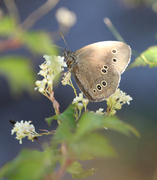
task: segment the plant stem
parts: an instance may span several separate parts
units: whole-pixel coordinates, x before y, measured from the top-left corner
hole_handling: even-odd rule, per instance
[[[104,22],[113,34],[117,40],[124,42],[125,42],[121,35],[120,34],[113,25],[109,18],[104,18]]]
[[[50,175],[50,174],[47,176],[45,180],[61,180],[63,177],[67,168],[75,161],[75,158],[69,158],[68,153],[68,148],[66,143],[62,143],[61,148],[62,155],[64,156],[65,160],[63,165],[59,168],[58,172],[55,173]]]

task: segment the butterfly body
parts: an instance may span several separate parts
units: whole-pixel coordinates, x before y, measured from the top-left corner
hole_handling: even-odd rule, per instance
[[[130,47],[124,43],[116,41],[101,41],[103,42],[99,42],[88,45],[78,50],[74,53],[66,50],[64,50],[63,55],[65,57],[67,65],[68,70],[71,72],[77,84],[80,89],[89,100],[92,101],[96,102],[104,100],[114,93],[116,90],[119,84],[121,78],[121,74],[123,73],[130,61],[131,51]]]

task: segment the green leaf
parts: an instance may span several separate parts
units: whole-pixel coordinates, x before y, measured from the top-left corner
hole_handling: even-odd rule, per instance
[[[111,117],[108,117],[104,118],[104,124],[103,124],[105,128],[114,130],[128,136],[132,135],[130,134],[133,133],[135,135],[139,138],[140,136],[139,132],[132,126],[128,124],[123,122],[124,121],[119,120],[119,118],[115,116]]]
[[[66,117],[68,116],[63,116],[61,124],[60,124],[55,133],[53,139],[53,144],[57,144],[65,142],[67,144],[68,148],[71,152],[71,154],[76,154],[77,158],[80,159],[91,159],[94,157],[99,157],[103,158],[112,157],[116,157],[116,153],[109,143],[106,137],[94,132],[94,131],[98,130],[103,129],[106,131],[105,128],[115,130],[126,135],[130,135],[132,133],[139,137],[140,136],[138,132],[133,127],[128,124],[121,121],[116,117],[110,117],[102,115],[92,114],[94,113],[85,112],[81,117],[79,121],[78,126],[75,127],[75,129],[72,129],[70,124]],[[89,155],[87,156],[81,157],[83,156],[81,155]]]
[[[77,161],[75,161],[66,171],[70,173],[72,176],[72,178],[79,179],[80,179],[93,175],[93,173],[97,170],[93,168],[88,170],[83,170],[82,165]]]
[[[76,128],[75,118],[74,116],[75,110],[73,105],[70,105],[62,114],[53,116],[50,120],[55,119],[60,120],[60,124],[57,129],[53,137],[53,142],[51,143],[60,143],[67,142],[65,143],[71,142],[73,138],[73,133],[71,132],[74,132]]]
[[[0,20],[0,36],[4,36],[4,37],[14,33],[17,28],[16,29],[16,24],[14,19],[8,16],[3,16]]]
[[[53,119],[58,120],[60,120],[60,122],[65,121],[69,122],[68,123],[71,128],[71,129],[75,129],[76,126],[75,119],[74,115],[75,111],[74,105],[70,105],[64,112],[59,115],[55,115],[51,117],[44,119],[47,121],[48,125],[51,125],[51,123]]]
[[[157,65],[157,46],[152,46],[150,47],[146,50],[140,54],[140,56],[136,58],[134,62],[129,65],[128,69],[141,66],[147,66],[147,64],[150,68],[152,67],[156,67]]]
[[[102,128],[103,122],[103,120],[104,116],[99,115],[87,112],[85,112],[81,117],[78,124],[79,124],[78,129],[77,127],[76,135],[74,135],[78,138],[80,138],[82,136],[86,133],[90,132],[94,130],[98,130],[98,129]]]
[[[94,159],[94,157],[88,153],[84,152],[82,152],[78,157],[77,155],[77,159],[82,160],[80,161],[90,160]]]
[[[50,55],[57,54],[56,48],[53,46],[51,38],[49,34],[45,32],[33,31],[31,32],[27,32],[24,34],[23,35],[23,41],[26,46],[32,51],[36,53],[42,54],[42,55],[46,54]]]
[[[89,113],[84,113],[81,117],[79,121],[79,125],[76,132],[75,136],[76,138],[80,138],[82,136],[86,133],[91,132],[91,131],[100,129],[107,128],[114,130],[115,130],[126,135],[130,135],[130,133],[132,133],[136,135],[137,137],[141,137],[140,136],[136,129],[130,125],[121,121],[116,117],[114,116],[110,117],[102,115],[100,115]]]
[[[76,174],[72,174],[72,178],[77,179],[82,179],[86,177],[88,177],[94,174],[94,172],[98,169],[93,168],[91,169],[82,171],[82,172]]]
[[[74,105],[70,105],[64,112],[59,115],[58,114],[58,119],[62,121],[60,122],[65,121],[67,121],[71,129],[75,129],[76,127],[75,116],[74,118],[75,110],[75,106]]]
[[[46,174],[51,173],[54,168],[56,164],[57,157],[50,148],[46,150],[47,151],[41,152],[29,150],[25,150],[21,151],[19,155],[13,160],[5,165],[0,169],[0,179],[2,178],[6,178],[9,180],[15,180],[19,179],[26,180],[43,180]]]
[[[83,171],[82,164],[81,165],[78,161],[74,161],[72,165],[69,165],[71,166],[67,168],[67,172],[74,174],[75,173],[79,173]]]
[[[67,121],[63,121],[58,127],[53,137],[53,139],[52,143],[55,144],[63,143],[63,142],[67,143],[71,142],[72,138],[73,138],[73,134],[72,134],[71,130]]]
[[[14,95],[19,95],[24,90],[28,91],[30,93],[34,92],[35,82],[35,74],[28,59],[24,57],[9,55],[11,56],[6,56],[0,57],[0,76],[2,76],[7,79],[8,82],[10,86],[11,93]]]
[[[50,127],[52,121],[54,118],[54,116],[46,118],[45,119],[45,120]]]
[[[112,148],[107,139],[104,135],[101,135],[97,133],[86,133],[84,136],[75,142],[71,144],[71,147],[76,154],[80,157],[80,154],[85,153],[90,155],[90,156],[102,158],[116,157],[117,156],[115,150]]]

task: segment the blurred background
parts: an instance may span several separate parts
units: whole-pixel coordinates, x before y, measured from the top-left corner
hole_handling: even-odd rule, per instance
[[[88,180],[92,180],[96,179],[103,180],[157,180],[157,77],[157,68],[139,67],[127,71],[123,74],[120,85],[120,89],[130,95],[133,99],[128,107],[126,104],[117,114],[120,119],[132,125],[142,134],[140,139],[134,136],[128,137],[112,131],[105,132],[113,145],[120,156],[116,159],[98,160],[90,161],[86,161],[83,165],[85,169],[95,167],[99,169],[90,177],[84,179]],[[64,0],[60,0],[52,9],[38,20],[30,29],[33,30],[45,30],[53,34],[55,41],[54,43],[64,48],[67,48],[62,38],[55,33],[59,28],[55,15],[56,11],[61,7],[65,7],[76,14],[77,18],[76,24],[67,30],[62,32],[71,51],[75,51],[84,46],[94,42],[112,40],[116,40],[115,38],[103,21],[104,17],[108,17],[127,43],[134,50],[140,53],[151,46],[156,45],[157,21],[157,1],[153,0]],[[9,123],[9,119],[13,119],[17,121],[24,120],[32,120],[37,132],[41,129],[46,129],[50,130],[56,128],[57,124],[54,122],[50,128],[46,123],[44,118],[54,115],[54,111],[51,102],[37,91],[30,95],[27,91],[16,96],[11,94],[12,90],[8,84],[7,79],[0,74],[0,119],[1,123],[0,138],[0,166],[15,157],[22,148],[41,149],[41,144],[36,141],[33,143],[24,138],[22,146],[11,134],[12,125]],[[37,74],[39,69],[38,65],[42,63],[44,60],[41,54],[32,53],[24,47],[1,51],[0,58],[6,55],[23,55],[31,60],[30,65]],[[22,22],[34,11],[47,1],[43,0],[15,0],[16,7],[18,8],[20,18]],[[60,111],[63,112],[72,101],[74,97],[73,90],[68,86],[62,86],[60,83],[55,89],[55,97],[60,104]],[[101,107],[106,108],[106,102],[96,103],[90,103],[87,109],[96,110]],[[6,8],[6,1],[0,0],[0,7],[5,16],[8,12],[8,8]],[[65,174],[63,180],[72,180],[69,174]],[[48,141],[48,137],[43,137],[39,139],[42,143]],[[136,57],[132,56],[132,63]],[[62,50],[58,53],[62,56]],[[75,86],[77,84],[73,81]]]

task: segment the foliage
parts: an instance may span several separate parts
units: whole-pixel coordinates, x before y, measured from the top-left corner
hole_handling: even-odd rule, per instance
[[[43,31],[42,32],[36,31],[22,31],[16,23],[14,19],[8,16],[5,16],[0,19],[0,35],[3,39],[4,40],[0,42],[0,50],[1,52],[6,51],[10,49],[17,49],[25,46],[26,47],[33,53],[40,54],[40,55],[47,54],[51,54],[58,53],[52,44],[52,43],[50,35],[47,32]],[[36,78],[36,76],[33,69],[33,65],[30,59],[27,57],[16,55],[4,55],[0,57],[0,75],[4,77],[8,82],[10,86],[10,90],[13,95],[19,95],[19,93],[21,93],[25,90],[31,94],[34,92],[34,82]]]
[[[16,180],[20,179],[25,180],[41,180],[46,179],[57,180],[61,179],[65,171],[71,174],[72,178],[81,179],[92,175],[97,169],[92,167],[91,169],[84,169],[81,163],[82,161],[91,160],[95,158],[116,158],[118,155],[105,134],[106,131],[116,131],[130,137],[133,133],[136,137],[140,137],[140,135],[136,129],[130,125],[122,121],[116,116],[110,116],[111,107],[107,109],[107,113],[100,110],[96,112],[91,112],[86,109],[88,102],[83,97],[83,95],[78,97],[75,89],[71,81],[67,78],[64,82],[70,85],[74,90],[76,96],[75,100],[80,100],[74,103],[74,100],[64,112],[60,113],[59,110],[59,104],[55,99],[53,89],[47,84],[46,92],[45,96],[51,100],[56,114],[53,116],[45,119],[50,127],[52,121],[56,120],[58,122],[58,126],[56,130],[48,132],[47,130],[39,134],[35,132],[33,133],[37,136],[31,136],[35,139],[43,135],[51,135],[52,137],[50,144],[46,144],[41,152],[40,151],[24,149],[11,161],[5,164],[0,170],[0,179]],[[25,47],[31,51],[34,55],[39,55],[48,54],[52,55],[57,53],[57,50],[54,48],[51,34],[45,31],[29,31],[26,26],[21,26],[24,24],[18,24],[15,19],[8,16],[3,16],[0,20],[0,36],[2,40],[0,43],[0,51],[3,52],[9,50],[14,50],[23,47]],[[27,57],[16,55],[4,55],[0,57],[0,75],[4,77],[8,81],[11,93],[15,95],[19,95],[25,90],[31,93],[33,92],[35,79],[36,76],[33,70],[33,63],[30,63],[30,59]],[[130,68],[149,65],[149,67],[156,67],[157,63],[157,46],[152,46],[139,55],[129,67]],[[119,40],[123,41],[123,38],[118,33],[109,20],[107,19],[111,30]],[[112,109],[116,109],[119,98],[115,98],[115,104],[111,104]],[[56,167],[60,166],[56,172]],[[47,78],[48,74],[43,77]],[[83,104],[79,103],[81,100]],[[83,106],[85,111],[83,113]],[[123,102],[120,107],[125,103]]]
[[[89,160],[95,158],[113,158],[117,157],[117,154],[112,146],[109,142],[108,138],[104,135],[100,134],[99,130],[108,131],[112,129],[129,136],[133,133],[134,134],[139,137],[139,133],[133,127],[128,124],[121,121],[116,117],[106,117],[102,115],[95,114],[88,112],[83,113],[79,120],[80,121],[75,122],[73,106],[70,105],[67,110],[66,110],[61,114],[51,118],[60,119],[61,123],[56,130],[54,135],[52,139],[51,146],[46,148],[47,149],[42,152],[28,150],[24,150],[12,161],[7,164],[1,168],[0,174],[0,178],[4,177],[12,180],[16,179],[23,179],[28,180],[31,178],[35,180],[43,179],[51,173],[54,178],[56,173],[52,174],[54,168],[58,161],[62,167],[66,166],[65,170],[71,174],[73,178],[80,179],[92,175],[96,170],[95,168],[83,170],[82,166],[79,161]],[[61,145],[61,149],[58,148],[60,144]]]
[[[139,55],[135,60],[134,62],[130,64],[129,68],[140,67],[138,66],[143,66],[143,67],[148,65],[150,68],[155,67],[157,66],[157,46],[154,46],[150,47]]]
[[[7,56],[1,56],[0,59],[0,75],[6,78],[7,79],[10,86],[11,93],[18,95],[22,93],[23,90],[26,90],[31,93],[32,92],[32,88],[34,85],[35,78],[35,74],[32,68],[31,69],[31,65],[29,62],[28,58],[23,57],[21,56],[9,55]]]

